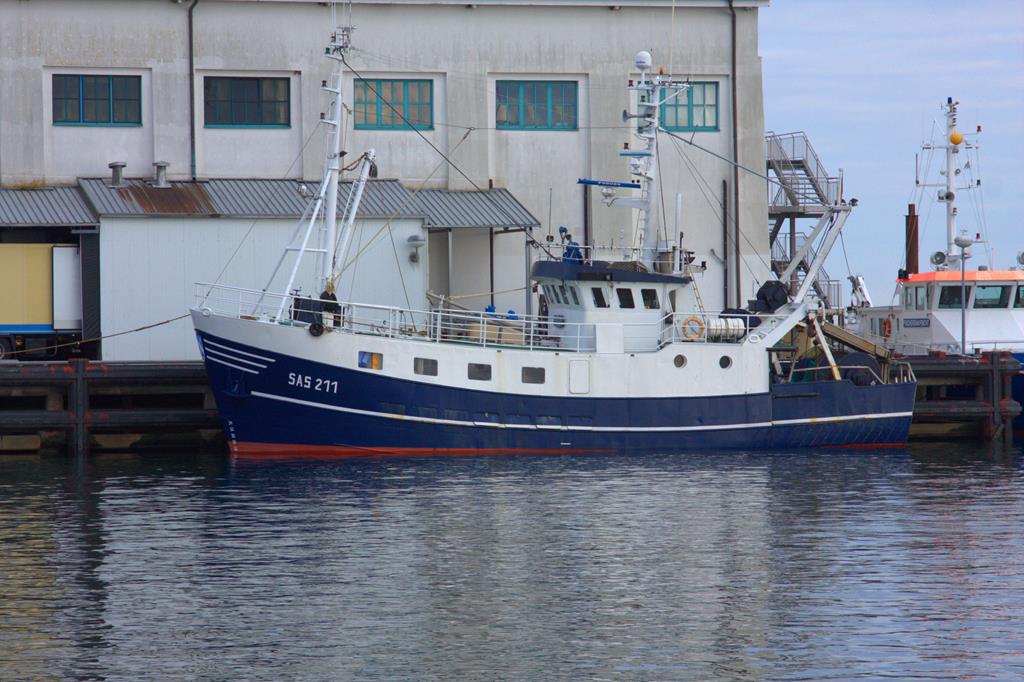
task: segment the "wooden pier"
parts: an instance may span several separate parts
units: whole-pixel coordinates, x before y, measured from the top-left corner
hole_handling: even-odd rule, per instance
[[[911,432],[911,438],[973,438],[1001,442],[1008,447],[1013,443],[1013,421],[1021,412],[1021,405],[1011,396],[1011,381],[1020,372],[1021,364],[1009,352],[991,352],[965,358],[934,352],[927,356],[908,357],[918,381],[918,389]]]
[[[0,452],[37,452],[83,454],[93,450],[218,447],[223,444],[220,424],[203,365],[199,362],[162,363],[96,362],[80,359],[66,362],[0,362]]]
[[[73,361],[63,362],[0,362],[0,452],[37,452],[72,455],[104,450],[224,448],[222,431],[204,368],[201,362],[151,363]],[[1011,398],[1011,383],[1022,367],[1008,352],[994,352],[967,359],[939,354],[909,358],[919,383],[911,437],[940,439],[963,438],[998,441],[1010,447],[1013,441],[1013,419],[1021,413],[1021,405]]]

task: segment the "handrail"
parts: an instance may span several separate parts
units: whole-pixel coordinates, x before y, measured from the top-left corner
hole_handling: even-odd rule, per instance
[[[621,348],[607,352],[652,352],[674,343],[719,343],[738,344],[755,340],[749,332],[776,327],[786,317],[778,315],[720,315],[697,312],[669,312],[635,322],[569,322],[556,315],[510,315],[440,307],[430,310],[414,310],[374,304],[322,301],[337,307],[326,313],[299,310],[300,316],[319,315],[325,331],[398,337],[437,343],[441,342],[582,352],[598,352],[602,328],[620,328]],[[237,287],[199,283],[195,290],[195,309],[205,315],[218,315],[282,325],[307,327],[310,322],[296,320],[295,299],[318,301],[293,294],[274,293]],[[282,305],[293,313],[287,318],[279,318],[276,312]]]
[[[892,363],[892,368],[898,371],[895,379],[895,383],[909,383],[917,380],[909,363],[901,362]],[[869,372],[880,385],[886,383],[872,367],[864,365],[837,365],[836,368],[840,371],[853,369],[860,370],[865,370]],[[815,373],[821,371],[827,371],[831,372],[832,367],[828,365],[824,366],[820,366],[801,368],[794,368],[790,371],[790,375],[801,373]]]

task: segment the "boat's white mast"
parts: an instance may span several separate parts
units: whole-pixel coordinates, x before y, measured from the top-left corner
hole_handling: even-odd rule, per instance
[[[958,151],[959,142],[955,142],[955,135],[959,135],[956,131],[956,111],[957,103],[950,98],[947,103],[946,108],[947,130],[945,150],[946,162],[946,194],[947,256],[950,260],[959,258],[955,245],[957,209],[955,203],[955,155]]]
[[[325,197],[323,241],[321,245],[322,251],[319,255],[320,287],[321,291],[326,290],[332,281],[336,257],[335,248],[337,240],[337,201],[340,170],[343,123],[342,89],[343,85],[343,56],[350,46],[352,27],[345,26],[338,29],[332,36],[331,44],[326,49],[325,55],[336,62],[331,77],[331,81],[323,86],[324,90],[333,94],[334,98],[325,122],[329,127],[329,141],[327,147],[328,184]]]
[[[634,150],[623,150],[619,155],[630,158],[631,174],[640,181],[640,197],[613,197],[610,189],[606,193],[605,202],[610,206],[624,206],[638,209],[640,213],[640,248],[638,260],[649,270],[654,271],[658,250],[658,237],[661,226],[661,201],[659,184],[657,179],[658,165],[657,133],[660,127],[660,114],[662,105],[678,96],[688,88],[688,84],[674,82],[660,71],[650,80],[647,73],[652,65],[651,53],[643,51],[636,55],[635,63],[640,71],[640,77],[636,85],[630,89],[638,92],[638,111],[636,116],[623,115],[627,118],[636,118],[640,121],[635,135],[643,144],[642,148]],[[666,97],[666,85],[674,85],[674,90]]]
[[[951,96],[943,106],[947,125],[946,136],[943,144],[925,144],[922,148],[926,150],[935,149],[943,149],[945,154],[945,168],[941,173],[946,177],[942,183],[918,183],[924,187],[939,187],[938,200],[946,204],[946,219],[947,243],[944,262],[938,260],[939,269],[957,267],[961,256],[955,243],[958,211],[956,204],[956,180],[958,172],[956,158],[962,144],[968,149],[973,147],[969,144],[964,144],[965,136],[956,130],[958,103]]]
[[[644,63],[638,58],[636,63],[640,70],[638,113],[642,120],[635,135],[644,143],[645,156],[631,158],[631,169],[634,175],[639,176],[642,188],[641,193],[644,205],[641,209],[641,225],[642,229],[639,259],[649,270],[653,271],[657,253],[660,214],[657,209],[660,201],[657,178],[658,165],[657,154],[657,133],[660,123],[660,107],[662,96],[661,76],[657,74],[651,82],[647,80],[646,68],[650,68],[650,62]]]

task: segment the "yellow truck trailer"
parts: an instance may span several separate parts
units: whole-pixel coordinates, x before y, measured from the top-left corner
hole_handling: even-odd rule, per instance
[[[77,346],[59,346],[81,340],[82,318],[82,304],[79,247],[74,245],[54,244],[19,244],[1,243],[0,248],[0,358],[61,357],[72,354]]]

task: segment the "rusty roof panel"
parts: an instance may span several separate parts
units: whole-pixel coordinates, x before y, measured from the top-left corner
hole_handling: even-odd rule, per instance
[[[268,179],[218,179],[196,182],[172,182],[170,188],[157,188],[144,179],[127,179],[121,187],[112,188],[107,178],[84,178],[79,181],[84,193],[99,215],[112,217],[135,216],[203,216],[283,218],[296,218],[303,214],[311,197],[318,189],[316,183]],[[370,180],[365,189],[359,211],[359,218],[424,218],[425,214],[398,180]],[[343,182],[339,187],[338,212],[342,215],[351,187],[351,182]]]

